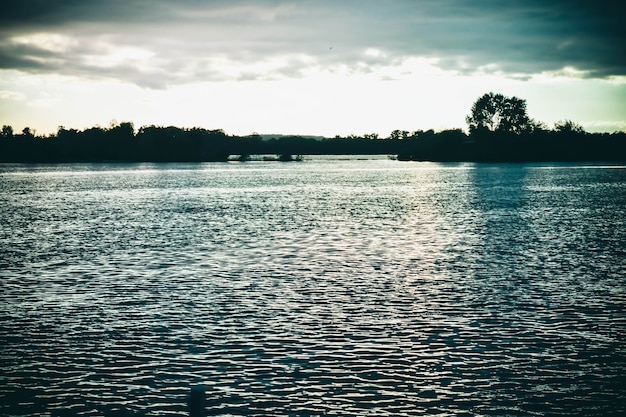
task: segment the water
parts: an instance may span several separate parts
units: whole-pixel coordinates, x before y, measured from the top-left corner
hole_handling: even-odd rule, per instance
[[[186,399],[191,385],[206,385],[208,415],[334,415],[345,416],[486,415],[624,415],[626,408],[626,166],[437,164],[324,158],[289,164],[256,162],[211,164],[0,166],[0,356],[0,415],[15,416],[186,415]]]

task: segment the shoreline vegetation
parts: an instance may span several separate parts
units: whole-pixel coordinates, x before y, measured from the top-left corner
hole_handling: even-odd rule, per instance
[[[393,155],[400,161],[466,162],[563,162],[595,161],[626,162],[626,132],[602,133],[588,133],[577,123],[567,120],[556,123],[552,129],[527,117],[525,100],[489,92],[477,100],[466,118],[469,134],[460,129],[451,129],[438,132],[420,130],[412,132],[395,130],[385,139],[376,134],[337,136],[331,138],[251,134],[247,136],[228,135],[222,130],[154,126],[143,126],[136,130],[132,122],[112,123],[108,128],[92,127],[81,131],[60,126],[55,134],[39,136],[26,127],[16,135],[11,126],[5,125],[0,133],[0,162],[7,163],[126,162],[188,162],[247,161],[254,155],[266,161],[290,162],[303,160],[302,155]]]

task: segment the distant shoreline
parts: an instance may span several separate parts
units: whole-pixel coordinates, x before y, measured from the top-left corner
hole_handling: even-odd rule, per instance
[[[120,162],[224,162],[235,159],[245,161],[251,155],[260,155],[262,159],[281,161],[299,160],[298,155],[390,155],[401,161],[463,162],[626,162],[626,132],[595,133],[542,130],[520,134],[505,132],[478,131],[468,134],[459,129],[440,131],[393,132],[389,138],[381,138],[374,134],[370,135],[327,138],[316,138],[301,136],[285,136],[271,137],[255,135],[241,137],[228,135],[222,130],[191,129],[149,126],[136,131],[131,123],[126,122],[106,129],[97,127],[81,131],[60,128],[56,135],[36,136],[26,129],[20,135],[4,128],[0,141],[0,163],[62,163],[75,162],[98,163],[115,161]]]

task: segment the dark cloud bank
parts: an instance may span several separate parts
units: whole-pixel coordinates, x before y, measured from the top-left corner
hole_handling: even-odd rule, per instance
[[[115,78],[151,87],[198,81],[247,78],[298,77],[309,67],[318,66],[330,69],[341,67],[359,71],[396,63],[413,56],[435,58],[442,68],[467,73],[497,71],[517,78],[570,67],[583,72],[579,76],[596,78],[626,75],[626,31],[623,19],[626,6],[616,1],[541,1],[450,0],[276,1],[228,1],[102,0],[86,1],[4,0],[0,17],[0,68],[39,73],[53,73],[99,78]],[[146,53],[102,64],[97,58],[111,55],[121,47]],[[32,41],[32,34],[60,34],[58,42],[51,45]],[[275,59],[281,60],[271,71],[255,69],[256,64]],[[378,48],[380,55],[363,55],[366,48]],[[224,72],[225,65],[245,69],[234,73]]]

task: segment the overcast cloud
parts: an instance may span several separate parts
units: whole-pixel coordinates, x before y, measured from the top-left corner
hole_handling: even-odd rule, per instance
[[[412,57],[431,58],[440,68],[466,74],[492,72],[522,78],[540,73],[573,68],[580,77],[597,78],[626,75],[626,31],[622,22],[626,6],[614,1],[553,1],[437,0],[265,1],[65,0],[4,0],[0,17],[0,68],[43,74],[49,73],[83,77],[117,79],[153,88],[204,81],[252,79],[298,78],[315,68],[321,71],[367,72],[381,67],[394,66]]]

